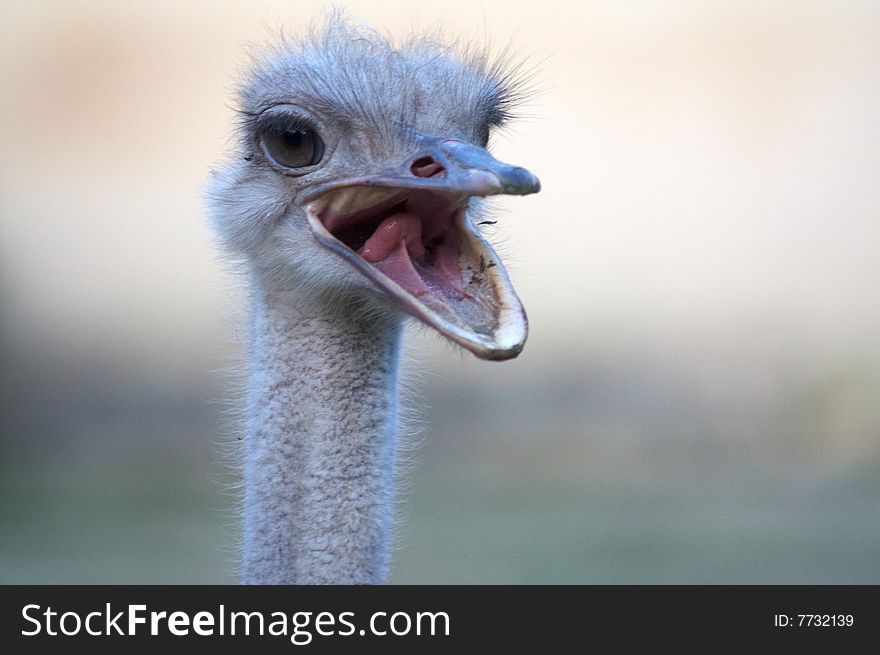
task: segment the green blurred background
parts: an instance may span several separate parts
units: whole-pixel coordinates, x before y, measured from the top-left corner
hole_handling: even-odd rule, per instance
[[[504,365],[476,361],[418,330],[408,335],[410,403],[421,417],[400,518],[393,583],[879,583],[880,570],[880,7],[870,2],[474,2],[446,0],[441,8],[398,2],[347,2],[351,15],[398,34],[439,23],[464,39],[511,40],[539,65],[542,93],[524,108],[525,119],[493,142],[498,157],[534,169],[545,186],[541,195],[507,201],[495,234],[531,317],[531,341],[522,357]],[[233,85],[248,43],[261,43],[280,26],[297,28],[325,6],[318,2],[7,2],[0,3],[0,583],[185,583],[234,581],[237,521],[227,443],[233,441],[243,304],[236,280],[214,249],[199,197],[209,169],[228,155]]]

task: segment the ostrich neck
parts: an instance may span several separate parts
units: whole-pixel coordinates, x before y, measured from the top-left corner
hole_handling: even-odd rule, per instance
[[[401,321],[393,316],[372,316],[328,302],[308,301],[255,290],[253,304],[253,336],[244,467],[244,534],[242,580],[246,583],[300,584],[383,583],[386,574],[392,505],[398,408],[397,385]]]

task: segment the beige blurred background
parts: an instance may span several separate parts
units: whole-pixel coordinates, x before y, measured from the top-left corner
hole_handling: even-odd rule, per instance
[[[602,583],[880,582],[880,6],[871,2],[552,2],[447,0],[440,3],[347,1],[350,15],[399,35],[440,24],[459,37],[515,43],[539,63],[542,94],[523,108],[527,117],[494,141],[497,156],[536,171],[545,186],[540,195],[510,200],[492,239],[501,246],[532,321],[530,343],[519,360],[499,365],[476,361],[421,333],[409,339],[425,425],[399,539],[393,582]],[[2,1],[0,17],[0,582],[223,582],[233,580],[236,528],[221,445],[231,437],[232,382],[225,370],[237,361],[241,299],[207,228],[200,196],[208,171],[228,154],[234,82],[248,43],[263,43],[278,27],[298,28],[327,6],[322,2]]]

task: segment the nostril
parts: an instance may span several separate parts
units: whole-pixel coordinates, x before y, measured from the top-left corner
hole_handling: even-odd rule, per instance
[[[443,166],[435,161],[432,157],[426,156],[418,159],[412,164],[411,169],[412,173],[417,177],[426,178],[437,176],[445,172],[445,170]]]

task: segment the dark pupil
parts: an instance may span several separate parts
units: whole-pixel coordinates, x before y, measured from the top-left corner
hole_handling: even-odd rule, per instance
[[[320,158],[317,137],[312,129],[302,128],[303,129],[269,130],[264,134],[265,145],[272,158],[280,165],[293,168],[314,165]]]

